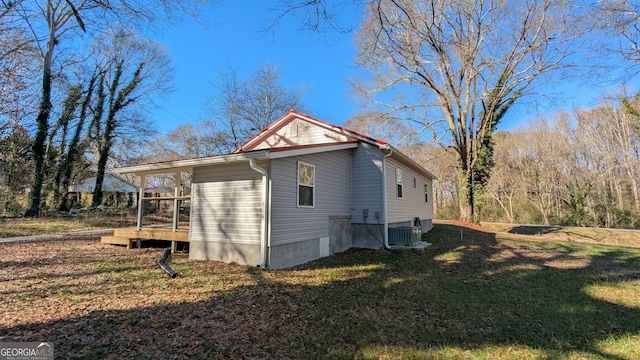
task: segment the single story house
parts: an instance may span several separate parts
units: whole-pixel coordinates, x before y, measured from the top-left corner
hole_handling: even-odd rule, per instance
[[[105,174],[103,180],[102,188],[103,194],[103,203],[109,206],[122,207],[129,207],[136,203],[135,199],[135,195],[138,191],[137,186],[113,174]],[[91,206],[93,199],[93,193],[96,183],[96,177],[88,177],[77,183],[70,185],[66,196],[67,206],[74,208],[87,207]]]
[[[119,177],[112,174],[105,174],[104,177],[102,187],[102,191],[107,192],[135,193],[139,190],[135,185]],[[70,185],[68,191],[71,192],[82,192],[91,193],[94,191],[96,182],[96,177],[89,177],[75,184]]]
[[[132,173],[141,176],[142,187],[146,175],[176,173],[179,179],[182,171],[192,171],[190,220],[188,237],[190,259],[233,262],[271,268],[286,268],[356,247],[380,249],[394,244],[416,244],[422,231],[431,230],[434,210],[431,173],[387,143],[291,110],[253,137],[231,154],[218,156],[129,166],[116,169],[117,173]]]

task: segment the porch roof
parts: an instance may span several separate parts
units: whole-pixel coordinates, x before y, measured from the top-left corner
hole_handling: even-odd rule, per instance
[[[163,174],[171,172],[188,171],[198,167],[245,162],[251,159],[272,159],[303,155],[331,151],[342,150],[359,147],[357,142],[347,142],[343,143],[317,144],[302,146],[264,150],[259,150],[246,152],[191,159],[169,161],[137,165],[123,167],[114,169],[115,172],[121,174],[128,174],[132,173],[140,175]]]

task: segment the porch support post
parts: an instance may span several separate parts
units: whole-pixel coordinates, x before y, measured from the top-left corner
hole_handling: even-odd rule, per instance
[[[176,232],[178,227],[179,221],[179,217],[180,201],[177,197],[181,196],[182,190],[182,172],[178,171],[175,175],[175,184],[174,195],[176,198],[174,200],[173,218],[172,231]],[[175,253],[177,243],[176,241],[172,241],[171,246],[171,253]]]
[[[174,175],[176,176],[175,183],[174,196],[176,197],[174,200],[173,222],[172,231],[174,232],[177,230],[179,222],[179,215],[180,201],[177,197],[181,196],[182,188],[182,172],[178,172]]]
[[[146,175],[142,174],[140,174],[140,185],[138,199],[138,204],[137,225],[137,230],[141,230],[142,225],[143,203],[143,199],[145,194],[146,180]]]

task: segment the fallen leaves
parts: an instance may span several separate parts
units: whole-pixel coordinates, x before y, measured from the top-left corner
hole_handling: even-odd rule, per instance
[[[181,275],[171,280],[155,265],[163,248],[130,249],[100,244],[98,240],[61,240],[0,245],[0,341],[53,341],[60,358],[88,358],[115,359],[132,358],[209,359],[361,357],[415,358],[444,357],[451,348],[469,357],[488,358],[521,355],[532,358],[559,354],[549,338],[530,331],[532,325],[546,322],[571,356],[573,349],[589,352],[589,344],[614,335],[623,346],[636,340],[638,311],[613,305],[610,296],[637,295],[637,285],[617,291],[599,289],[597,301],[583,293],[582,282],[595,283],[605,274],[610,281],[638,279],[637,253],[631,250],[592,255],[565,247],[525,242],[503,242],[477,236],[459,239],[457,227],[452,238],[442,239],[436,231],[433,247],[421,252],[393,252],[356,249],[291,269],[268,271],[232,264],[189,260],[185,252],[172,255],[168,264]],[[561,332],[579,328],[581,316],[588,320],[582,333]],[[571,318],[558,318],[557,308],[571,309]],[[618,323],[615,335],[605,325],[614,320]],[[589,305],[594,312],[583,315]]]

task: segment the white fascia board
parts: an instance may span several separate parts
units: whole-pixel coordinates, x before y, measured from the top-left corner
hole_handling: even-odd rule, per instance
[[[118,168],[113,170],[119,174],[128,174],[133,173],[142,175],[163,174],[180,171],[189,171],[196,167],[219,164],[233,163],[245,161],[251,158],[256,159],[269,157],[268,151],[257,151],[254,152],[224,155],[193,159],[180,160],[165,162],[137,165]]]
[[[346,144],[342,144],[323,146],[319,146],[299,149],[289,150],[284,150],[270,153],[269,156],[270,159],[275,159],[288,157],[305,155],[333,151],[357,148],[359,143],[348,143]]]

